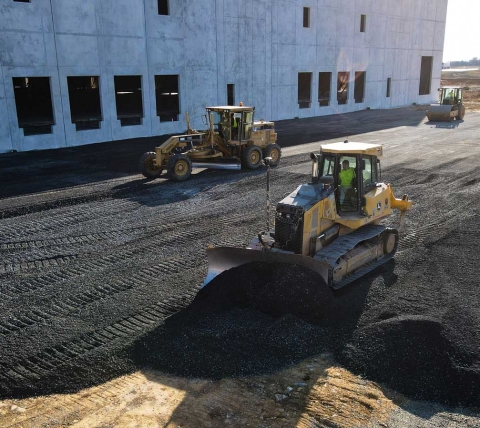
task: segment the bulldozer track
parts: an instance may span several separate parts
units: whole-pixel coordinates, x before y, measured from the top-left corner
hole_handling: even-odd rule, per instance
[[[145,308],[133,315],[117,321],[105,327],[51,347],[46,348],[32,356],[20,359],[10,366],[0,363],[0,383],[9,388],[13,389],[17,388],[19,383],[29,380],[37,380],[63,365],[92,351],[118,340],[123,341],[127,338],[132,338],[155,327],[167,318],[185,307],[193,298],[195,293],[188,292],[174,298],[165,299]]]

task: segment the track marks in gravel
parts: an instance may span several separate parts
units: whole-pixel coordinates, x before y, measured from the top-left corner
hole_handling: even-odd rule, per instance
[[[20,388],[23,382],[40,379],[61,366],[98,348],[110,345],[115,341],[123,341],[135,338],[158,325],[170,316],[187,306],[194,297],[194,293],[187,293],[178,296],[163,300],[143,309],[132,316],[126,317],[108,326],[83,335],[69,341],[47,348],[32,356],[16,361],[14,365],[8,367],[0,362],[0,384],[4,389],[13,390]]]
[[[35,325],[44,324],[50,319],[60,317],[64,317],[85,307],[90,304],[128,290],[141,287],[146,283],[160,281],[168,276],[169,280],[173,280],[175,275],[179,274],[183,277],[186,270],[198,268],[198,261],[194,259],[184,258],[173,258],[133,273],[131,276],[120,277],[110,282],[96,284],[81,293],[63,293],[61,298],[51,300],[48,307],[43,307],[41,311],[37,308],[15,313],[4,321],[0,321],[0,335],[6,336]],[[75,285],[71,290],[75,290]]]
[[[72,261],[78,258],[78,255],[58,255],[53,257],[30,261],[22,261],[11,263],[4,264],[0,265],[0,274],[14,272],[37,269],[40,268],[48,268],[54,266],[58,266],[63,265]],[[0,291],[1,294],[1,288]]]

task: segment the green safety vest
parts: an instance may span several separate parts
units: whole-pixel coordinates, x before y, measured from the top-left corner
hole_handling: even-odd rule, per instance
[[[233,117],[233,128],[238,128],[238,125],[237,121],[235,117]]]
[[[342,169],[339,174],[340,184],[340,186],[345,187],[353,186],[352,185],[355,175],[354,168],[350,168],[346,170]]]

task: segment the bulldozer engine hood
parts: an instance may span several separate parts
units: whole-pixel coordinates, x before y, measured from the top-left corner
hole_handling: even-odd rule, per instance
[[[321,184],[305,184],[300,186],[293,192],[277,204],[275,219],[275,234],[276,246],[284,250],[292,251],[296,254],[302,254],[304,243],[304,228],[305,214],[321,201],[328,198],[332,193],[331,189],[325,189]]]
[[[277,212],[286,210],[287,211],[300,211],[305,212],[320,201],[328,197],[332,193],[319,184],[313,184],[303,184],[297,187],[295,191],[294,191],[283,199],[277,204]]]

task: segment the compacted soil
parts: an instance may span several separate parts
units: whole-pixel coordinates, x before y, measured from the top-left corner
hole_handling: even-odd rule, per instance
[[[339,294],[332,294],[315,274],[295,266],[251,264],[223,273],[198,294],[207,270],[205,248],[210,244],[242,247],[265,226],[265,172],[198,171],[187,183],[171,183],[163,177],[149,182],[136,173],[135,164],[143,151],[150,150],[156,141],[142,140],[65,150],[0,156],[0,397],[0,426],[336,426],[479,426],[480,374],[479,204],[480,114],[468,111],[464,120],[445,123],[425,122],[423,111],[413,109],[366,111],[343,116],[287,121],[277,124],[284,157],[272,174],[272,200],[276,202],[310,177],[309,151],[318,151],[319,141],[334,142],[349,134],[351,141],[383,143],[382,179],[391,183],[398,197],[407,192],[415,205],[406,217],[396,258]],[[384,223],[395,225],[399,215],[394,215]]]

